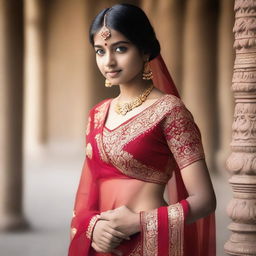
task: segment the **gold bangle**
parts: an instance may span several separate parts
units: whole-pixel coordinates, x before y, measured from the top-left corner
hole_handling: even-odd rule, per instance
[[[89,239],[93,238],[92,237],[93,230],[95,226],[95,225],[100,218],[100,215],[96,215],[92,217],[89,223],[86,233],[86,237]]]

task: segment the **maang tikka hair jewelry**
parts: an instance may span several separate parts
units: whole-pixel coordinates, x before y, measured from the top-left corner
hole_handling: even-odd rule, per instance
[[[144,68],[142,76],[143,80],[152,80],[153,78],[153,74],[150,68],[149,64],[149,60],[147,60],[144,64]]]
[[[107,27],[106,22],[107,17],[109,10],[105,13],[104,17],[103,26],[100,31],[100,35],[105,41],[109,38],[111,37],[111,32],[109,28]],[[105,44],[106,46],[106,43]]]
[[[104,17],[103,26],[100,31],[100,33],[99,31],[101,37],[105,40],[105,46],[107,45],[106,40],[110,38],[111,36],[111,32],[109,28],[107,26],[106,21],[109,10],[105,13]],[[112,85],[112,83],[108,80],[106,78],[105,82],[105,86],[107,87],[111,87]]]

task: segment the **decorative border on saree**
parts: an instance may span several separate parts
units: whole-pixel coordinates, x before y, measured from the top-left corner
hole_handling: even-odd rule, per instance
[[[104,149],[103,144],[102,138],[102,134],[98,133],[99,134],[96,134],[95,138],[98,149],[100,156],[101,160],[105,162],[106,163],[110,162],[109,161]]]
[[[158,252],[158,211],[159,210],[155,209],[154,210],[147,212],[141,212],[140,215],[141,219],[142,239],[142,254],[140,255],[147,256],[156,256]]]
[[[141,255],[142,252],[141,243],[138,243],[134,250],[128,255],[131,256],[141,256],[142,254]]]
[[[94,119],[94,127],[95,129],[100,128],[103,124],[107,109],[108,104],[110,103],[111,99],[109,99],[105,101],[95,108]]]
[[[180,203],[176,203],[176,204],[168,206],[168,213],[169,233],[169,245],[170,243],[169,250],[169,256],[183,256],[184,250],[183,251],[184,241],[184,214],[182,206]]]

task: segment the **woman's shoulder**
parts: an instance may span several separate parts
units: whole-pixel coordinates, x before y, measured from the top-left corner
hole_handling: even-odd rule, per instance
[[[187,108],[182,100],[178,97],[174,95],[170,94],[164,94],[159,100],[154,113],[158,113],[160,115],[163,122],[173,120],[181,120],[185,119],[194,120],[192,113]]]
[[[164,94],[159,98],[159,102],[158,106],[161,110],[167,114],[171,112],[175,107],[185,107],[185,106],[182,100],[178,97],[174,95],[170,94]]]
[[[194,122],[194,118],[192,114],[188,108],[186,106],[182,100],[178,97],[174,95],[170,94],[165,94],[162,98],[161,102],[160,102],[158,111],[161,111],[162,113],[162,118],[164,121],[165,122],[169,122],[175,120],[189,120]]]

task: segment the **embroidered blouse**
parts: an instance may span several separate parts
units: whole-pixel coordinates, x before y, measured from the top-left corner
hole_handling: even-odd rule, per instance
[[[192,163],[200,159],[204,159],[204,154],[200,132],[191,114],[180,99],[175,96],[167,94],[158,99],[158,100],[138,114],[112,130],[104,126],[105,120],[111,100],[108,99],[100,103],[92,110],[87,129],[87,133],[93,132],[99,152],[97,152],[103,162],[108,163],[114,166],[123,174],[137,179],[155,183],[166,184],[172,175],[172,171],[176,164],[182,169]],[[87,156],[90,157],[92,151],[90,139],[87,137]],[[103,134],[98,130],[103,124]],[[104,173],[99,177],[103,178]]]

